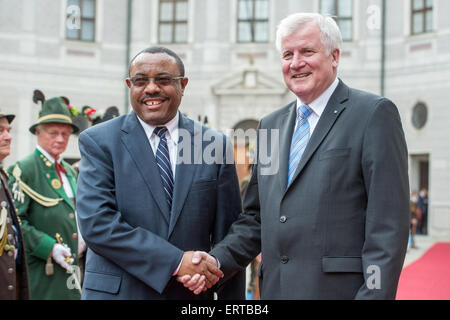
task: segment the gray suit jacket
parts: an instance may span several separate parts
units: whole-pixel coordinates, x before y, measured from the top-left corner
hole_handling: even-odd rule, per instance
[[[279,129],[280,135],[279,159],[280,167],[276,175],[263,174],[261,158],[254,169],[244,202],[244,213],[233,226],[228,236],[211,252],[218,258],[226,275],[230,275],[250,262],[262,250],[261,279],[261,298],[268,299],[394,299],[398,281],[405,255],[408,237],[409,209],[408,155],[400,118],[396,107],[391,101],[365,92],[351,89],[340,81],[314,131],[299,164],[293,181],[290,186],[286,187],[288,160],[291,140],[295,124],[296,106],[294,102],[262,119],[258,129]],[[258,146],[261,150],[261,132]]]
[[[87,258],[82,299],[213,299],[212,291],[195,296],[172,276],[183,256],[183,251],[194,250],[208,251],[227,234],[230,226],[241,211],[241,203],[238,181],[234,164],[207,164],[199,161],[206,146],[201,143],[201,135],[208,129],[197,123],[194,130],[194,122],[180,114],[179,127],[189,133],[185,140],[194,152],[183,154],[184,158],[191,157],[191,162],[178,164],[176,170],[173,205],[170,211],[166,201],[154,155],[144,131],[135,113],[130,113],[86,130],[79,136],[79,144],[82,157],[77,192],[77,208],[80,230],[89,248]],[[245,292],[245,274],[241,273],[229,283],[217,288],[219,299],[243,299]],[[209,134],[219,141],[219,146],[224,147],[227,141],[222,134],[209,130]],[[189,152],[187,147],[182,153]],[[196,156],[197,162],[192,161]]]

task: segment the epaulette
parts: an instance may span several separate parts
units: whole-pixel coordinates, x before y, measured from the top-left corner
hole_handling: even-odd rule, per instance
[[[19,166],[19,164],[16,164],[12,172],[13,175],[16,181],[15,182],[12,189],[14,200],[24,203],[24,193],[28,195],[29,197],[37,202],[43,206],[47,207],[51,207],[56,206],[59,202],[63,200],[62,198],[57,198],[57,199],[46,197],[42,195],[35,191],[21,180],[22,171]]]

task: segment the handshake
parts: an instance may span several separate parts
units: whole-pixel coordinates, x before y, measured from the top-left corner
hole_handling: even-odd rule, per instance
[[[182,262],[177,274],[177,281],[183,284],[187,288],[197,295],[209,289],[213,286],[224,276],[222,271],[218,267],[217,259],[205,252],[199,251],[190,251],[184,253]]]

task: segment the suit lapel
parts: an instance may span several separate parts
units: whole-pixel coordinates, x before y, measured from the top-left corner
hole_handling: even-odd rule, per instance
[[[136,114],[132,111],[127,116],[121,129],[122,133],[121,139],[125,147],[129,152],[148,187],[151,195],[154,199],[166,221],[169,225],[169,208],[160,180],[160,174],[158,170],[154,154],[151,147],[144,130],[138,121]]]
[[[280,121],[278,125],[280,132],[280,148],[279,152],[280,170],[279,179],[280,187],[283,194],[286,190],[287,186],[288,168],[290,149],[291,142],[294,129],[295,125],[296,115],[296,106],[297,104],[295,100],[289,106],[287,112],[280,117]]]
[[[182,145],[189,150],[183,150],[184,153],[188,152],[191,160],[190,163],[180,163],[176,165],[174,192],[169,230],[169,238],[173,230],[180,215],[186,199],[192,184],[196,169],[201,165],[195,164],[194,159],[202,159],[202,149],[201,145],[194,149],[195,141],[195,137],[202,134],[201,126],[199,124],[194,130],[194,121],[190,120],[179,113],[180,117],[179,122],[179,132],[189,133],[190,139],[190,143],[186,144],[186,140]],[[180,135],[177,153],[179,157],[180,147],[181,133]],[[195,156],[194,153],[198,153]]]
[[[329,101],[325,109],[320,118],[318,123],[302,156],[290,186],[292,185],[322,142],[328,134],[336,121],[345,108],[344,104],[342,103],[348,100],[349,90],[347,86],[339,79],[339,84]]]

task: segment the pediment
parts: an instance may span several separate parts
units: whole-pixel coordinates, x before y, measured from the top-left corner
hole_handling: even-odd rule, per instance
[[[253,67],[247,67],[239,72],[231,74],[225,77],[212,86],[212,93],[219,96],[228,95],[283,95],[288,91],[284,84],[274,79],[270,76]]]

